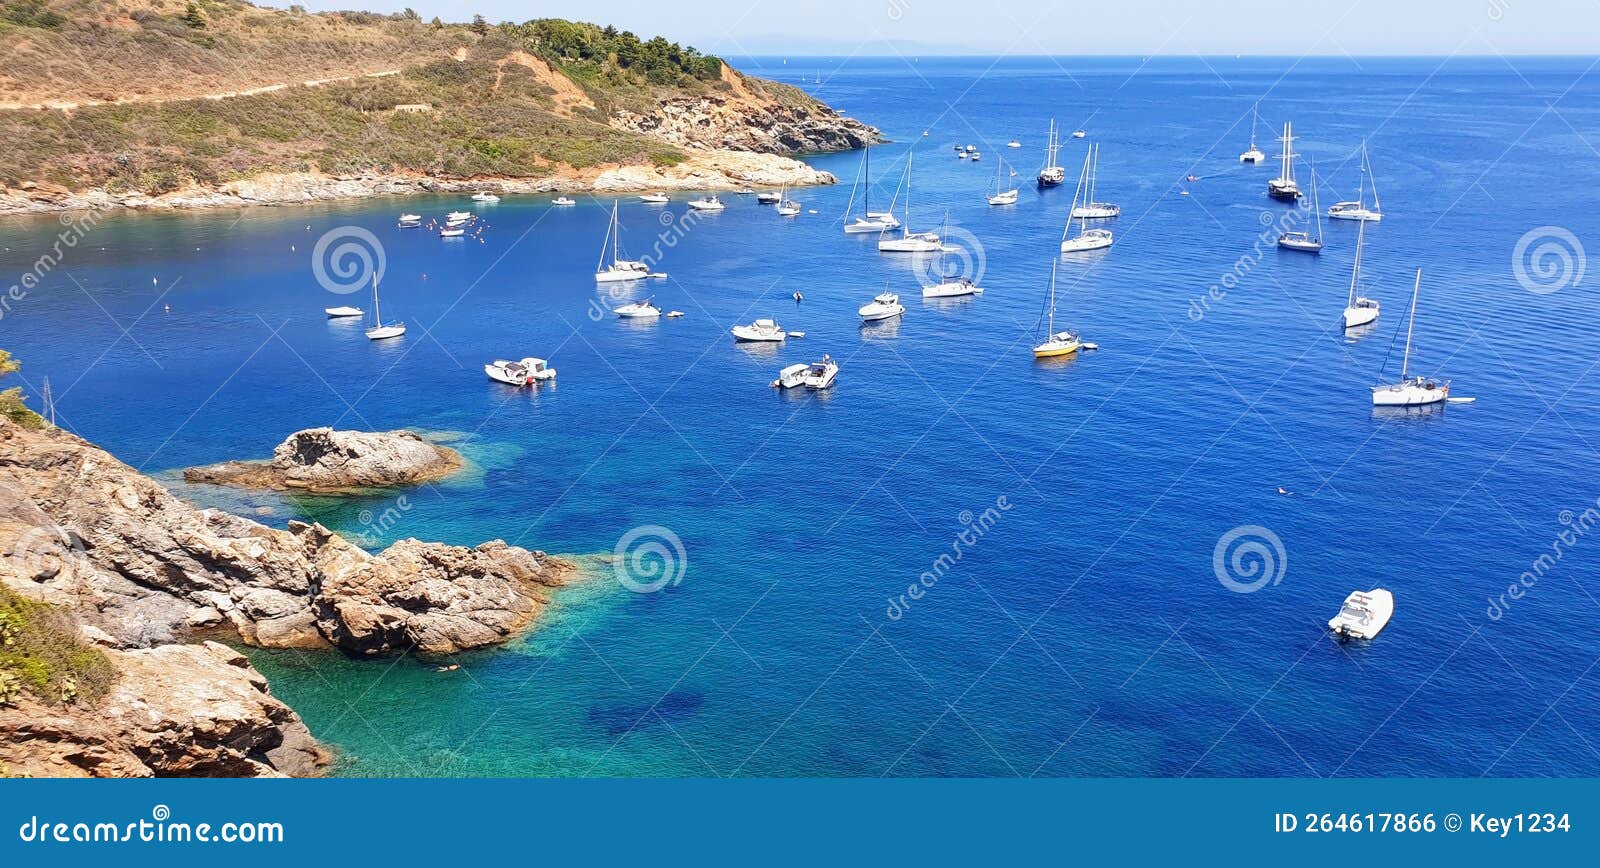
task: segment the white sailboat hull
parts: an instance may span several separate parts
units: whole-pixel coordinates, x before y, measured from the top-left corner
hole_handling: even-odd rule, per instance
[[[918,253],[941,252],[943,248],[942,240],[936,235],[932,233],[910,233],[897,238],[881,238],[878,243],[878,251],[883,252],[910,253]]]
[[[868,233],[877,234],[900,227],[899,221],[891,216],[882,214],[878,214],[856,219],[844,227],[844,233],[849,234],[864,234]]]
[[[1243,163],[1252,164],[1263,162],[1266,158],[1266,154],[1258,149],[1252,149],[1242,153],[1239,157],[1239,162]]]
[[[968,280],[947,280],[938,284],[925,286],[921,289],[923,298],[949,298],[975,295],[983,292],[982,288],[976,286]]]
[[[1381,308],[1375,307],[1351,306],[1345,309],[1343,313],[1343,324],[1346,329],[1362,326],[1375,321],[1379,316]]]
[[[1113,234],[1107,230],[1096,229],[1085,231],[1078,236],[1063,240],[1059,246],[1062,253],[1084,252],[1108,248],[1112,246],[1114,239]]]
[[[1340,203],[1330,207],[1326,214],[1331,219],[1371,222],[1380,222],[1384,216],[1379,212],[1354,204]]]
[[[375,327],[367,330],[365,334],[369,339],[374,341],[395,338],[406,334],[406,328],[404,324],[393,324],[395,325]]]
[[[1071,219],[1106,219],[1120,216],[1120,206],[1107,203],[1091,203],[1087,205],[1074,207],[1070,213]]]
[[[1441,384],[1426,382],[1419,378],[1409,382],[1374,386],[1372,392],[1373,406],[1397,406],[1401,407],[1420,406],[1444,402],[1448,397],[1449,383]]]
[[[1008,205],[1016,204],[1019,196],[1019,191],[1015,189],[1003,192],[985,198],[990,206]]]

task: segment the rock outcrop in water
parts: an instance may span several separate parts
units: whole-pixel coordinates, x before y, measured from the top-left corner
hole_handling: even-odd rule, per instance
[[[338,431],[325,427],[295,432],[276,448],[271,460],[263,462],[236,461],[185,470],[185,481],[282,490],[290,489],[324,493],[414,485],[443,478],[461,470],[464,462],[456,451],[433,444],[410,431],[372,432]]]
[[[270,695],[260,674],[223,646],[180,644],[202,629],[229,629],[250,645],[338,650],[361,656],[403,652],[446,654],[501,642],[531,624],[547,603],[547,592],[573,575],[573,564],[497,541],[470,548],[404,540],[375,556],[317,524],[293,523],[284,531],[216,510],[199,510],[96,447],[59,429],[30,430],[0,418],[0,581],[27,597],[75,612],[84,636],[107,648],[121,677],[113,693],[92,709],[24,704],[0,710],[0,758],[5,767],[88,774],[303,774],[314,767],[316,751],[297,716]]]

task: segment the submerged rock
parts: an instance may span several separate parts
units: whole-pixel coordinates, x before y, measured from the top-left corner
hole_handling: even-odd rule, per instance
[[[273,458],[264,462],[235,461],[184,470],[185,481],[283,490],[288,489],[327,493],[414,485],[447,477],[459,471],[464,464],[456,451],[432,443],[409,431],[375,432],[338,431],[325,427],[295,432],[274,450]]]

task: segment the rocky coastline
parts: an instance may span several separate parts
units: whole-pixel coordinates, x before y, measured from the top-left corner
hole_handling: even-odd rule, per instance
[[[358,493],[368,490],[416,485],[449,477],[464,468],[464,461],[456,451],[433,443],[410,431],[374,432],[338,431],[325,427],[296,432],[275,448],[273,457],[266,461],[232,461],[184,470],[186,482],[317,493]]]
[[[0,419],[0,582],[8,592],[71,617],[77,640],[101,650],[116,671],[110,692],[93,703],[0,697],[0,773],[52,775],[313,775],[330,754],[312,738],[297,714],[271,695],[264,678],[238,653],[202,636],[230,637],[258,647],[312,649],[361,657],[399,654],[446,655],[503,642],[529,627],[549,603],[549,592],[578,575],[574,563],[496,541],[469,548],[407,539],[373,555],[320,525],[295,522],[280,530],[216,510],[198,509],[93,445],[57,428],[35,429]]]

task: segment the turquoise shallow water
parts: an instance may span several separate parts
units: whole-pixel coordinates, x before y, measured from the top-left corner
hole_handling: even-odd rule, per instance
[[[937,306],[914,298],[919,270],[837,230],[849,185],[797,193],[811,213],[786,223],[745,197],[677,234],[684,206],[621,205],[625,249],[659,257],[671,279],[640,289],[685,317],[640,326],[589,313],[608,301],[589,279],[611,201],[553,210],[537,197],[487,207],[481,244],[393,228],[400,209],[435,215],[468,203],[448,197],[225,212],[110,216],[0,322],[0,344],[23,358],[30,392],[48,375],[65,425],[151,472],[267,452],[291,430],[318,425],[446,431],[475,464],[471,475],[394,499],[287,501],[188,489],[196,500],[244,506],[272,523],[308,516],[379,545],[406,535],[470,545],[494,537],[561,553],[610,552],[629,529],[659,524],[681,539],[687,563],[676,586],[636,595],[607,575],[562,593],[538,631],[504,649],[462,656],[454,673],[417,660],[351,661],[327,654],[254,653],[276,690],[342,753],[340,773],[360,775],[1591,775],[1600,773],[1595,580],[1600,543],[1584,537],[1497,621],[1485,610],[1598,495],[1593,275],[1546,295],[1521,287],[1512,256],[1525,232],[1552,225],[1592,242],[1600,98],[1582,60],[1139,61],[796,61],[827,81],[807,88],[897,140],[874,154],[875,201],[889,201],[908,144],[918,144],[912,225],[933,230],[943,219],[982,245],[982,298]],[[1376,332],[1350,341],[1336,332],[1357,227],[1328,223],[1321,258],[1267,252],[1198,320],[1190,311],[1284,211],[1262,195],[1273,167],[1240,168],[1252,102],[1261,97],[1263,148],[1287,118],[1318,167],[1323,205],[1355,193],[1358,144],[1367,136],[1387,218],[1367,231],[1367,285],[1386,307]],[[1060,263],[1061,316],[1102,349],[1066,363],[1036,364],[1029,355],[1071,187],[989,210],[980,197],[1002,155],[1031,177],[1051,115],[1102,145],[1100,195],[1124,207],[1109,254]],[[310,252],[324,232],[364,226],[386,249],[385,310],[412,324],[404,340],[375,346],[319,309],[362,297],[329,295],[311,275]],[[1366,388],[1389,361],[1415,267],[1426,268],[1415,361],[1479,401],[1429,414],[1373,415]],[[1280,581],[1247,595],[1227,591],[1212,566],[1219,537],[1250,524],[1269,528],[1288,556]],[[1338,646],[1321,628],[1351,588],[1393,588],[1398,614],[1378,642]],[[1011,507],[897,620],[884,610],[1001,496]],[[843,364],[838,388],[821,396],[767,390],[778,368],[828,352]],[[483,379],[485,360],[544,355],[561,371],[556,386],[514,393]],[[60,228],[52,218],[8,222],[0,268],[20,274]],[[734,346],[725,329],[766,314],[808,335],[777,350]],[[888,283],[908,298],[898,327],[861,329],[853,310]],[[812,158],[849,181],[857,155]],[[950,146],[972,142],[985,152],[977,166],[953,159]],[[798,82],[772,61],[749,61],[751,71]],[[1074,175],[1085,142],[1067,141],[1062,161]]]

